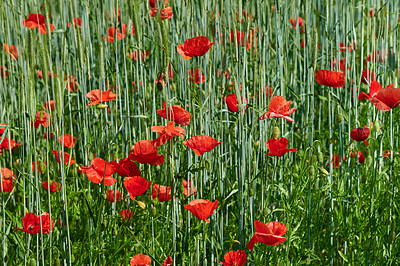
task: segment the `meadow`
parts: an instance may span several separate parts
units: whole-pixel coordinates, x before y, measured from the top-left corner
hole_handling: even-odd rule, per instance
[[[366,0],[283,0],[235,1],[139,0],[12,0],[0,2],[0,169],[0,262],[5,265],[287,265],[400,265],[399,216],[399,116],[400,92],[398,88],[400,7],[397,1]]]

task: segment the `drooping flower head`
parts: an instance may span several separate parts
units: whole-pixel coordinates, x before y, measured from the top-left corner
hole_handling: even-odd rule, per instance
[[[238,102],[236,94],[230,94],[230,95],[224,98],[224,100],[226,103],[228,107],[229,111],[234,112],[238,112],[239,110],[238,106]],[[243,107],[242,112],[243,114],[246,108],[247,108],[247,104],[248,102],[246,98],[241,97],[241,101],[246,104],[244,108]]]
[[[289,108],[290,105],[292,101],[286,101],[286,99],[282,96],[273,96],[269,105],[269,111],[265,113],[260,117],[259,116],[259,120],[264,120],[264,119],[273,117],[278,118],[283,118],[287,120],[287,121],[294,122],[294,121],[289,115],[293,113],[296,109],[297,108]]]
[[[179,44],[177,48],[177,52],[186,60],[190,59],[195,56],[202,56],[206,53],[207,53],[214,43],[215,42],[210,42],[208,38],[204,36],[200,36],[198,37],[190,38],[185,41],[184,45],[180,44]]]
[[[282,243],[287,239],[283,236],[287,231],[286,226],[282,223],[276,221],[265,224],[260,221],[256,220],[254,224],[256,231],[251,239],[246,246],[248,249],[253,250],[256,243],[263,243],[266,245],[270,245],[275,246]]]

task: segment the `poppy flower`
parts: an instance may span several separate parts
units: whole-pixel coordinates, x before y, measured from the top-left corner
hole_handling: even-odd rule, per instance
[[[50,125],[50,114],[49,114],[44,111],[38,111],[35,116],[34,128],[35,126],[36,130],[41,124],[44,127],[49,127]]]
[[[51,101],[47,101],[43,106],[43,109],[48,110],[54,110],[56,105],[56,101],[54,100],[49,100]]]
[[[166,201],[171,201],[171,187],[163,186],[158,184],[154,184],[152,188],[152,199],[159,198],[157,199],[161,202]]]
[[[201,84],[205,82],[205,76],[201,69],[199,68],[195,69],[190,69],[188,70],[189,76],[189,81],[192,83]]]
[[[77,81],[77,78],[76,77],[72,75],[68,78],[67,75],[65,75],[66,89],[70,91],[71,92],[76,92],[78,88],[77,83],[78,85]]]
[[[347,48],[350,53],[353,50],[357,50],[356,44],[356,40],[352,40],[348,46],[348,48],[345,43],[342,42],[339,44],[340,48],[340,52],[343,52],[347,50]]]
[[[122,40],[125,38],[126,34],[126,30],[127,24],[122,24],[122,32],[119,31],[121,30],[117,27],[112,27],[108,28],[108,41],[109,43],[113,43],[116,35],[117,39]],[[134,36],[135,32],[134,27],[132,24],[132,33]]]
[[[211,221],[207,219],[214,211],[218,206],[218,199],[214,202],[204,199],[194,199],[188,204],[184,206],[185,209],[189,211],[196,217],[201,220],[205,220],[208,224]]]
[[[339,156],[336,154],[335,153],[332,157],[333,168],[334,168],[338,169],[341,165],[341,163],[342,161],[347,159],[347,158]],[[330,164],[328,161],[327,165],[329,166]]]
[[[0,136],[3,135],[7,126],[8,125],[4,123],[0,123]]]
[[[47,162],[45,161],[42,162],[38,161],[33,161],[32,164],[32,172],[39,171],[39,173],[43,173],[42,168],[44,171],[47,166]],[[42,167],[41,165],[42,163]]]
[[[296,29],[298,27],[303,27],[303,23],[304,21],[302,17],[299,17],[297,18],[294,17],[289,20],[289,21],[292,26],[293,29]]]
[[[55,156],[58,163],[60,163],[61,159],[63,159],[65,165],[71,165],[75,163],[77,163],[76,162],[70,154],[65,152],[53,150],[52,152],[54,156]],[[71,158],[71,162],[70,160]]]
[[[124,183],[125,188],[128,190],[131,199],[135,199],[136,196],[139,196],[144,194],[151,185],[151,181],[149,182],[144,178],[140,176],[132,176],[134,177],[129,177],[125,178]]]
[[[273,89],[272,88],[267,86],[266,84],[265,87],[265,92],[266,98],[271,98],[273,93]]]
[[[204,36],[200,36],[198,37],[190,38],[185,41],[184,45],[180,44],[177,47],[177,51],[183,58],[187,60],[190,59],[195,56],[202,56],[206,53],[207,53],[214,43],[215,42],[210,42],[208,38]]]
[[[49,132],[49,135],[48,132],[45,132],[43,136],[44,139],[49,139],[47,138],[53,139],[54,137],[53,132]]]
[[[172,7],[165,7],[167,8],[161,9],[160,14],[160,18],[163,19],[169,19],[173,17],[173,14]],[[149,10],[150,15],[151,17],[155,17],[157,13],[158,9],[157,7],[153,7],[153,8]]]
[[[239,46],[243,46],[244,44],[244,39],[245,33],[238,30],[236,30],[236,37],[233,30],[231,30],[230,33],[229,38],[231,42],[237,44]]]
[[[127,221],[131,219],[132,215],[132,214],[131,210],[127,209],[123,209],[125,210],[120,211],[120,215],[123,219]]]
[[[115,161],[111,161],[110,164],[112,164],[114,167],[118,175],[122,177],[133,176],[140,176],[141,173],[137,166],[137,164],[129,159],[127,156],[126,158],[122,159],[119,160],[119,164]]]
[[[237,112],[239,111],[237,98],[236,94],[230,94],[230,95],[224,98],[224,100],[226,103],[228,107],[228,110],[232,112]],[[242,110],[242,114],[243,114],[245,109],[247,108],[247,104],[248,102],[246,98],[241,97],[241,99],[242,103],[246,103],[245,107]]]
[[[224,257],[225,262],[221,262],[221,260],[219,263],[225,266],[242,266],[246,263],[247,259],[247,255],[244,250],[240,250],[236,251],[230,251],[225,254]]]
[[[346,67],[346,58],[342,58],[338,63],[336,59],[331,61],[332,63],[332,68],[335,68],[335,65],[338,64],[338,69],[341,71],[345,71]],[[350,66],[348,67],[349,71],[351,69]]]
[[[47,32],[45,21],[45,16],[41,14],[33,14],[33,13],[29,15],[27,19],[23,20],[22,24],[27,28],[35,29],[33,28],[39,27],[39,32],[42,34],[46,34]],[[55,28],[56,27],[49,23],[50,28],[50,32],[54,32],[53,31]]]
[[[5,66],[1,66],[0,69],[1,67],[1,76],[2,78],[6,78],[8,76],[8,72],[6,67]]]
[[[184,192],[183,192],[185,196],[189,197],[190,196],[195,195],[196,191],[197,191],[196,187],[194,187],[192,183],[192,179],[189,179],[189,182],[185,180],[183,180]]]
[[[51,193],[55,193],[61,191],[61,186],[63,186],[59,183],[54,181],[51,181],[50,186],[48,181],[43,181],[42,183],[42,187],[47,190],[50,190]]]
[[[81,29],[81,18],[79,17],[75,17],[77,18],[73,18],[73,24],[75,28]],[[71,25],[71,23],[69,23],[68,22],[67,27],[70,27]]]
[[[365,158],[364,154],[360,151],[358,152],[354,150],[350,153],[350,156],[351,158],[358,157],[358,160],[360,164],[364,163],[365,159]]]
[[[15,177],[14,172],[7,168],[1,168],[1,183],[0,192],[12,192],[13,188],[13,179],[15,179]]]
[[[130,55],[128,52],[128,57],[132,59],[132,60],[139,61],[144,61],[149,58],[148,57],[150,53],[150,51],[144,51],[144,54],[142,50],[135,50],[135,51],[130,53]]]
[[[151,264],[151,258],[149,256],[142,254],[138,254],[134,256],[133,257],[130,261],[130,265],[133,266],[150,266]]]
[[[121,191],[117,190],[113,190],[115,189],[111,190],[108,190],[106,191],[107,199],[109,202],[113,202],[117,201],[117,202],[122,200],[122,195]]]
[[[23,226],[23,228],[18,228],[13,231],[14,232],[18,230],[24,231],[25,232],[29,234],[37,234],[41,232],[44,234],[48,234],[49,233],[53,230],[54,226],[53,220],[51,219],[50,214],[49,214],[45,212],[37,216],[33,213],[27,213],[22,220]]]
[[[96,90],[92,90],[86,94],[86,98],[87,97],[92,101],[85,106],[94,105],[98,105],[96,104],[107,102],[116,99],[118,95],[111,92],[111,89],[109,89],[105,91],[103,91],[99,89],[94,89]]]
[[[2,142],[0,144],[0,156],[2,153],[3,149],[8,150],[12,150],[17,149],[20,145],[21,147],[22,143],[18,143],[14,140],[10,138],[4,137]]]
[[[264,120],[264,119],[273,117],[278,118],[283,118],[287,120],[287,121],[294,122],[294,121],[289,115],[293,113],[296,109],[297,108],[292,108],[288,109],[292,101],[286,101],[286,99],[282,96],[275,96],[271,98],[271,101],[269,105],[269,111],[265,113],[260,117],[259,116],[259,120]]]
[[[284,137],[281,138],[279,138],[269,139],[267,142],[267,147],[269,150],[268,156],[276,156],[280,157],[290,151],[292,152],[296,152],[298,150],[293,148],[289,149],[287,148],[289,141]]]
[[[87,178],[91,181],[96,184],[100,184],[104,181],[105,186],[110,186],[116,183],[118,181],[111,176],[111,175],[115,173],[116,171],[115,167],[110,163],[100,158],[96,157],[91,161],[91,165],[88,167],[81,166],[80,168],[80,172],[86,174]]]
[[[370,85],[370,92],[367,94],[361,92],[358,98],[359,100],[368,99],[372,103],[373,103],[375,107],[382,111],[388,111],[393,108],[397,107],[400,103],[400,89],[396,88],[393,88],[393,84],[387,86],[383,89],[379,82],[373,80]]]
[[[384,150],[382,154],[383,158],[386,158],[390,157],[391,153],[391,151],[389,150]]]
[[[10,55],[10,57],[14,60],[18,59],[18,51],[17,46],[13,45],[8,45],[5,43],[3,43],[3,48],[6,53]]]
[[[271,245],[275,246],[282,243],[287,239],[283,236],[287,231],[286,226],[282,223],[276,221],[265,224],[260,221],[256,220],[254,224],[256,231],[253,236],[251,240],[247,243],[246,247],[251,250],[253,250],[256,243],[263,243],[266,245]]]
[[[320,71],[316,71],[315,79],[317,83],[318,83],[325,86],[332,87],[343,87],[345,84],[345,73],[341,72],[326,70],[318,70]]]
[[[38,77],[39,79],[43,79],[43,74],[42,70],[38,70]],[[47,73],[49,78],[52,78],[52,74],[49,70]],[[55,73],[54,72],[53,77],[57,77],[57,73]]]
[[[201,156],[204,152],[208,152],[215,148],[217,146],[223,142],[221,141],[219,142],[213,138],[209,136],[203,135],[192,136],[188,141],[184,141],[183,144],[191,149],[199,156]]]
[[[366,69],[362,71],[362,73],[361,82],[367,85],[369,84],[377,78],[377,75],[372,71]]]
[[[184,126],[188,125],[190,121],[191,116],[189,112],[187,112],[184,108],[179,105],[172,105],[172,112],[169,106],[168,109],[165,102],[161,104],[163,105],[163,109],[158,109],[157,112],[161,117],[170,121],[173,121],[178,124]]]
[[[167,257],[161,265],[166,266],[173,266],[173,260],[171,256],[169,254]]]
[[[164,161],[164,156],[159,154],[157,154],[158,150],[153,144],[154,143],[150,140],[139,140],[134,146],[134,152],[129,154],[128,158],[133,161],[136,161],[142,164],[146,164],[147,163],[151,165],[155,165],[153,164],[159,165],[163,163]]]
[[[170,121],[167,125],[168,126],[153,126],[151,127],[151,131],[156,132],[160,134],[160,136],[154,140],[153,139],[153,144],[156,148],[164,144],[169,140],[176,136],[180,136],[183,140],[185,134],[185,130],[181,127],[175,127],[174,125],[174,121]]]
[[[68,134],[64,134],[58,138],[59,143],[62,145],[67,148],[74,148],[74,147],[76,143],[76,138],[78,137],[73,137],[72,135]]]
[[[362,141],[367,145],[369,145],[367,141],[365,140],[369,137],[370,131],[370,129],[366,126],[362,127],[364,128],[355,128],[351,130],[350,135],[351,139],[355,140],[356,141]]]

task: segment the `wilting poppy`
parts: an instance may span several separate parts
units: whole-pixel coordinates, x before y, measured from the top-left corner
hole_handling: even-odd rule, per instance
[[[153,140],[154,147],[158,147],[164,144],[169,140],[176,136],[180,136],[183,140],[185,134],[185,130],[181,127],[175,127],[174,125],[174,121],[170,121],[167,125],[168,126],[152,126],[150,131],[157,132],[161,135],[157,139]]]
[[[53,230],[54,226],[53,220],[51,219],[50,214],[49,214],[45,212],[37,216],[33,213],[27,213],[22,220],[23,226],[23,228],[18,228],[13,231],[14,232],[18,230],[24,231],[25,232],[29,234],[37,234],[41,232],[44,234],[48,234],[49,233]]]
[[[115,168],[118,175],[122,177],[133,176],[140,176],[141,173],[137,166],[137,164],[129,159],[127,156],[126,158],[122,159],[119,160],[119,164],[115,161],[111,161],[110,164],[112,164]]]
[[[12,192],[13,188],[13,179],[15,179],[15,177],[14,172],[7,168],[1,168],[1,183],[0,192]]]
[[[287,121],[294,122],[294,121],[289,115],[293,113],[296,109],[297,108],[292,108],[288,109],[292,101],[286,101],[286,99],[282,96],[274,96],[274,98],[273,96],[269,105],[269,111],[265,113],[260,117],[259,116],[259,120],[264,120],[264,119],[273,117],[278,118],[283,118],[287,120]]]
[[[215,148],[217,146],[223,142],[221,141],[219,142],[215,139],[209,136],[203,135],[192,136],[188,141],[184,141],[183,144],[191,149],[199,156],[201,156],[204,152],[208,152]]]
[[[102,159],[97,157],[98,158],[94,158],[91,162],[91,165],[88,167],[81,166],[80,168],[80,172],[86,174],[87,178],[91,181],[96,184],[101,184],[103,181],[103,177],[105,186],[110,186],[116,183],[118,181],[111,176],[111,175],[115,173],[116,171],[115,167],[110,163]]]
[[[159,198],[157,199],[161,202],[166,201],[170,201],[171,199],[171,187],[163,186],[158,184],[154,184],[152,188],[152,199]]]
[[[189,197],[190,196],[194,195],[196,193],[197,189],[193,185],[192,179],[189,179],[189,182],[185,180],[183,180],[184,192],[183,192],[185,196]]]
[[[169,106],[168,109],[165,102],[161,104],[163,105],[163,109],[158,109],[157,112],[161,117],[170,121],[173,121],[178,124],[184,126],[188,125],[191,117],[190,113],[183,108],[182,106],[178,105],[172,105],[172,112]]]
[[[379,82],[373,80],[370,85],[370,92],[367,94],[361,92],[358,98],[359,100],[368,99],[372,103],[373,103],[375,107],[382,111],[388,111],[393,108],[397,107],[400,103],[400,89],[396,88],[393,88],[393,84],[387,86],[383,89]]]
[[[214,202],[204,199],[194,199],[188,204],[184,206],[185,209],[189,211],[196,217],[201,220],[205,220],[208,224],[211,221],[207,219],[214,211],[218,206],[218,199]]]
[[[107,199],[109,202],[113,202],[117,201],[117,202],[122,200],[122,195],[121,191],[112,189],[113,190],[108,190],[106,191]]]
[[[269,150],[268,156],[276,156],[280,157],[290,151],[292,152],[296,152],[298,150],[293,148],[289,149],[287,148],[289,141],[284,137],[281,138],[277,138],[269,139],[267,142],[267,147]]]
[[[355,128],[351,130],[350,135],[351,139],[355,140],[356,141],[362,141],[367,145],[369,145],[367,141],[365,140],[369,137],[370,131],[370,129],[366,126],[362,127],[364,128]]]
[[[205,82],[205,76],[201,69],[199,68],[195,69],[190,69],[188,70],[189,76],[189,81],[192,83],[201,84]]]
[[[23,20],[23,22],[22,22],[25,27],[33,29],[37,27],[39,27],[39,32],[42,34],[46,34],[47,32],[45,21],[45,16],[41,14],[30,14],[27,19]],[[55,29],[55,28],[56,27],[49,23],[50,31],[51,33]]]
[[[18,143],[14,140],[10,138],[4,137],[2,142],[0,144],[0,155],[2,154],[3,150],[3,149],[8,150],[12,150],[17,149],[20,145],[21,147],[22,143]],[[1,136],[0,139],[2,138]]]
[[[186,60],[190,59],[195,56],[202,56],[206,53],[207,53],[214,43],[215,42],[210,42],[208,38],[204,36],[200,36],[198,37],[190,38],[185,41],[184,45],[180,44],[179,44],[177,48],[177,52]]]
[[[286,226],[282,223],[276,221],[265,224],[260,221],[256,220],[254,224],[256,231],[253,236],[246,246],[248,249],[253,250],[256,243],[263,243],[266,245],[271,245],[275,246],[282,243],[287,239],[283,236],[287,231]]]
[[[172,7],[167,7],[163,9],[161,9],[160,14],[160,18],[163,19],[169,19],[173,17],[173,14]],[[149,12],[151,17],[155,17],[157,13],[158,9],[157,7],[153,7]]]
[[[125,220],[130,220],[132,216],[132,214],[131,210],[127,209],[123,209],[125,210],[120,211],[120,216]]]
[[[364,163],[365,159],[364,154],[363,155],[362,151],[356,152],[358,151],[353,150],[350,154],[350,156],[351,158],[358,157],[358,160],[360,164]]]
[[[94,89],[96,90],[92,90],[86,94],[86,98],[87,97],[92,101],[85,106],[94,105],[98,105],[96,104],[107,102],[116,99],[118,95],[111,92],[111,89],[109,89],[105,91],[103,91],[99,89]]]
[[[139,196],[144,194],[151,185],[151,181],[149,182],[144,178],[140,176],[132,176],[134,177],[129,177],[125,178],[124,183],[125,188],[128,190],[131,199],[135,199],[136,196]]]
[[[64,134],[58,138],[59,143],[63,146],[67,148],[74,148],[74,147],[76,143],[76,138],[78,137],[73,137],[72,135],[68,134]]]
[[[34,128],[35,126],[36,130],[41,124],[44,127],[49,127],[50,125],[50,114],[49,114],[44,111],[38,111],[35,116]]]
[[[54,100],[49,100],[51,101],[47,101],[43,106],[43,109],[48,110],[54,110],[56,105],[56,101]]]
[[[318,70],[320,71],[316,71],[315,79],[317,83],[318,83],[325,86],[334,87],[343,87],[345,84],[345,73],[341,72],[326,70]]]
[[[173,266],[173,260],[171,256],[169,254],[167,257],[161,265],[166,266]]]
[[[221,260],[219,263],[225,266],[242,266],[246,263],[247,259],[247,255],[244,250],[240,250],[236,251],[230,251],[225,254],[224,257],[225,262],[221,262]]]
[[[367,70],[363,70],[362,73],[361,82],[367,85],[371,83],[371,82],[377,78],[377,75],[372,71],[365,69]]]
[[[303,23],[304,21],[302,17],[294,18],[296,17],[292,18],[289,21],[293,28],[294,29],[296,29],[298,27],[303,27]]]
[[[47,190],[50,190],[51,193],[55,193],[61,191],[61,189],[62,185],[60,183],[53,181],[51,181],[50,186],[48,181],[43,181],[42,183],[42,187]]]
[[[228,107],[228,110],[232,112],[237,112],[239,111],[237,98],[236,94],[230,94],[230,95],[224,98],[224,100],[226,103]],[[242,109],[242,113],[244,113],[244,111],[247,107],[247,104],[248,102],[246,98],[241,97],[241,99],[242,103],[246,103],[245,107]]]
[[[3,135],[7,126],[8,125],[4,123],[0,123],[0,136]]]
[[[5,66],[1,66],[0,69],[1,67],[1,76],[2,78],[6,78],[8,76],[8,72],[6,67]]]
[[[70,154],[65,152],[53,150],[52,152],[54,156],[55,156],[58,163],[60,163],[60,161],[63,160],[65,165],[71,165],[75,163],[77,163],[76,162]],[[71,162],[70,160],[71,158]],[[61,156],[61,159],[60,158]]]
[[[18,51],[17,46],[13,45],[8,45],[5,43],[3,43],[3,47],[5,52],[10,55],[10,57],[14,60],[18,59]]]
[[[134,146],[134,152],[129,154],[128,158],[133,161],[136,161],[142,164],[146,164],[147,163],[151,165],[155,165],[153,164],[159,165],[163,163],[164,161],[164,156],[159,154],[157,154],[158,150],[153,144],[154,143],[150,140],[139,140]]]
[[[130,265],[133,266],[150,266],[151,262],[151,258],[149,256],[142,254],[138,254],[134,256],[133,257],[130,261]]]

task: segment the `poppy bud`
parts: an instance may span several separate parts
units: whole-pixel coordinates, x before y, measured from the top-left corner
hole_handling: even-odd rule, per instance
[[[21,160],[17,159],[14,164],[14,165],[18,166],[20,162],[20,161]]]
[[[240,245],[240,242],[237,240],[232,240],[232,244]]]
[[[92,161],[94,159],[94,155],[91,153],[90,152],[88,157],[89,161]]]
[[[42,162],[40,162],[39,167],[40,170],[43,174],[46,170],[46,165]]]
[[[132,146],[131,147],[129,151],[130,153],[134,153],[134,145]]]
[[[381,124],[379,120],[377,120],[374,122],[373,129],[371,129],[375,132],[382,132],[382,129]]]
[[[324,157],[323,153],[322,152],[318,152],[317,159],[318,157],[318,161],[321,165],[323,163]]]
[[[117,236],[118,234],[118,232],[115,228],[113,231],[113,236]]]
[[[337,119],[337,123],[340,124],[344,121],[344,117],[342,113],[339,113]]]
[[[371,156],[369,156],[366,158],[366,162],[365,162],[368,168],[369,167],[372,165],[373,160]]]
[[[146,204],[144,202],[136,200],[136,202],[141,209],[145,209],[146,208]]]
[[[150,211],[151,216],[155,217],[157,213],[156,210],[156,208],[152,208]]]
[[[108,105],[104,104],[99,104],[95,107],[98,109],[104,109],[108,107]]]
[[[207,170],[210,170],[211,168],[211,162],[208,158],[206,161],[205,159],[205,165],[204,165]]]
[[[256,141],[256,142],[252,144],[256,147],[260,146],[259,145],[259,141]]]
[[[156,85],[158,91],[161,92],[162,92],[163,88],[162,84],[160,84],[162,83],[158,81]]]
[[[311,161],[312,164],[316,163],[317,161],[318,160],[316,155],[313,155]]]
[[[183,177],[184,176],[180,173],[177,173],[175,176],[176,179],[182,179]]]
[[[319,167],[320,172],[326,175],[329,175],[329,172],[325,169],[321,167]]]
[[[30,265],[34,266],[37,265],[36,262],[37,261],[33,258],[32,257],[29,261],[29,265],[32,266]]]
[[[314,166],[310,166],[309,169],[309,178],[313,178],[315,175],[315,170]]]
[[[154,206],[156,206],[157,205],[159,201],[157,197],[153,199],[152,204]]]
[[[254,195],[254,191],[251,187],[251,189],[249,189],[249,197],[253,197]]]
[[[279,127],[275,126],[274,125],[273,132],[273,137],[275,138],[279,138],[280,134],[280,130]]]

